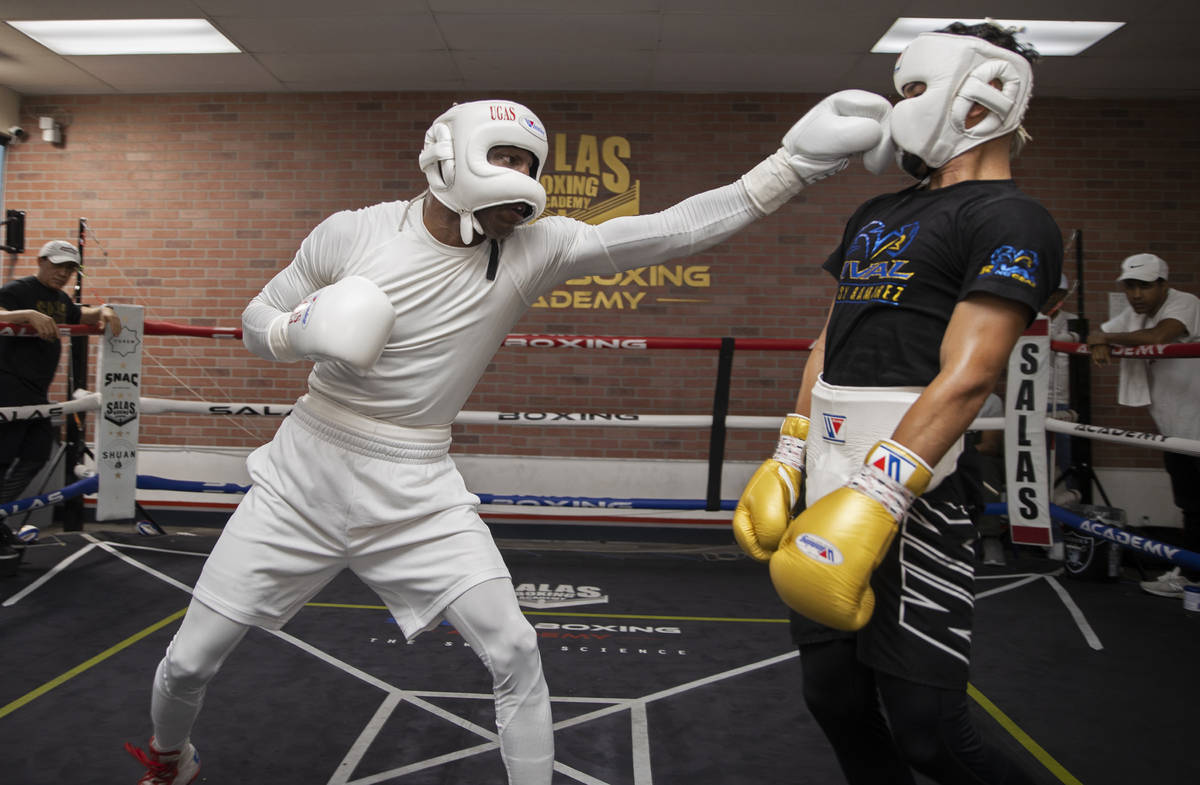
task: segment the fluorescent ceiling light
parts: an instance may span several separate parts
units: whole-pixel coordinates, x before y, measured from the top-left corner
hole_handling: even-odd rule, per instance
[[[241,51],[205,19],[108,19],[103,20],[51,21],[10,21],[8,24],[60,55],[189,54],[206,53],[232,53]]]
[[[1078,54],[1122,26],[1124,22],[1062,21],[1042,20],[1011,20],[998,19],[992,20],[1004,27],[1018,28],[1017,37],[1021,42],[1031,44],[1044,56],[1066,56]],[[983,23],[985,19],[923,18],[910,18],[900,17],[870,51],[876,53],[894,53],[902,51],[907,44],[920,33],[937,30],[957,21],[967,24]]]

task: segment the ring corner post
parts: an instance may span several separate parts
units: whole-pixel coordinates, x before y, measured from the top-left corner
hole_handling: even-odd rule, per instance
[[[722,337],[719,352],[717,381],[715,386],[709,449],[709,460],[705,510],[718,512],[721,508],[721,484],[726,438],[726,419],[728,415],[735,339],[731,337]]]
[[[121,320],[122,331],[114,337],[109,327],[103,336],[96,376],[96,388],[100,396],[100,408],[96,423],[96,462],[99,481],[96,510],[96,521],[134,519],[136,510],[137,457],[140,415],[140,382],[144,328],[144,308],[133,305],[110,305]]]

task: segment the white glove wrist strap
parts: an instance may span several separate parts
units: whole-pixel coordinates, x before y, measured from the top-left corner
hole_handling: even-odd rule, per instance
[[[789,163],[789,154],[781,148],[741,177],[741,181],[752,203],[764,215],[771,214],[803,189],[804,183],[800,176]]]
[[[803,472],[805,452],[805,441],[796,437],[781,434],[772,459]]]
[[[840,172],[848,166],[849,161],[848,157],[831,159],[827,159],[800,154],[794,154],[790,159],[793,168],[797,170],[804,183],[810,185],[820,180],[831,176]]]
[[[903,485],[872,466],[864,465],[847,481],[847,486],[866,495],[882,504],[899,524],[916,497]]]
[[[293,313],[289,312],[275,317],[271,322],[267,331],[267,341],[270,352],[278,361],[291,362],[301,359],[301,355],[295,352],[290,346],[287,335],[287,328]]]

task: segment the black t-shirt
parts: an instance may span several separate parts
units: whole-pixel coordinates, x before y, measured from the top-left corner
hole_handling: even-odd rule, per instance
[[[847,224],[841,245],[822,265],[840,282],[827,330],[823,377],[830,384],[850,386],[926,386],[938,374],[940,345],[954,306],[972,292],[987,292],[1027,305],[1031,321],[1060,280],[1063,250],[1062,235],[1048,211],[1009,181],[967,181],[933,191],[917,187],[874,198],[860,207]]]
[[[2,337],[0,341],[0,402],[6,405],[27,405],[47,402],[47,392],[57,370],[62,348],[61,341],[47,341],[32,337]],[[81,309],[65,292],[45,286],[34,275],[12,281],[0,288],[0,306],[9,311],[30,309],[39,311],[53,318],[58,324],[76,324],[80,322]]]

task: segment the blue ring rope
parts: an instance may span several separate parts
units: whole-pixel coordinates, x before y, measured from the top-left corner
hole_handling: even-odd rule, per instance
[[[1200,571],[1200,554],[1167,544],[1142,535],[1134,534],[1092,518],[1087,518],[1057,505],[1051,504],[1050,509],[1052,519],[1071,528],[1114,543],[1125,548],[1145,553],[1181,566]],[[986,505],[984,513],[988,515],[1007,515],[1008,505],[1004,503],[993,503]]]
[[[707,501],[702,499],[688,500],[679,499],[545,496],[521,494],[477,494],[483,504],[581,509],[707,510]],[[1200,554],[1180,548],[1085,517],[1052,503],[1050,510],[1052,519],[1071,528],[1129,549],[1138,551],[1190,569],[1200,570]],[[59,503],[84,494],[95,493],[99,484],[98,477],[92,476],[73,483],[59,490],[0,505],[0,519],[32,509]],[[208,493],[246,493],[250,486],[233,483],[215,483],[175,480],[149,475],[137,475],[137,487],[142,489]],[[1007,515],[1008,504],[992,503],[985,506],[984,515]],[[720,509],[726,511],[735,509],[737,500],[721,500]]]

